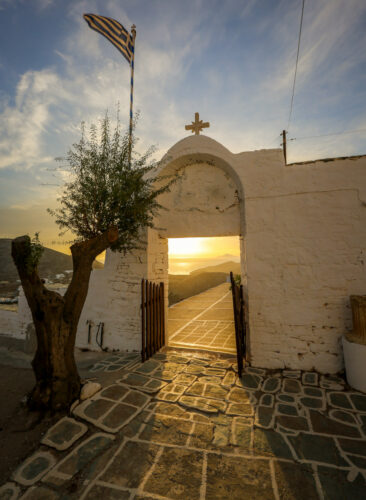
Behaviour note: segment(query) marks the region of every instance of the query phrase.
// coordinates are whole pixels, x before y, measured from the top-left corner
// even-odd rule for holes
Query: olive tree
[[[97,256],[108,248],[125,253],[142,246],[143,228],[153,227],[153,219],[159,209],[158,196],[168,190],[174,179],[161,177],[158,173],[159,164],[152,159],[152,148],[140,155],[135,152],[135,139],[132,140],[133,157],[129,157],[129,133],[122,134],[119,123],[111,130],[110,120],[106,114],[99,129],[93,125],[87,134],[83,125],[81,140],[72,146],[64,159],[70,170],[70,179],[63,186],[58,209],[48,211],[54,216],[61,231],[71,231],[75,240],[70,248],[73,261],[73,273],[71,281],[64,296],[47,288],[38,273],[37,266],[42,251],[37,240],[33,241],[26,235],[12,240],[12,256],[18,271],[23,289],[31,311],[37,338],[37,348],[32,364],[36,379],[36,384],[29,397],[29,404],[31,408],[57,410],[66,408],[79,396],[81,384],[74,357],[74,348],[78,323],[87,294],[93,261]]]

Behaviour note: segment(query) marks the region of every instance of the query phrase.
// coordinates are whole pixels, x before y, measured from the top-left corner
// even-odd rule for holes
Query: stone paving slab
[[[303,465],[299,466],[290,462],[278,461],[274,461],[274,475],[277,486],[278,494],[280,499],[293,500],[310,500],[318,498],[318,495],[315,478],[311,467],[307,465]]]
[[[233,387],[227,395],[226,400],[231,403],[239,403],[250,404],[253,406],[257,401],[256,396],[252,392],[245,389],[240,388],[236,387]]]
[[[252,405],[251,404],[235,403],[230,403],[228,406],[226,413],[229,416],[237,415],[238,416],[243,415],[248,416],[252,416],[254,413],[254,409]]]
[[[232,498],[255,499],[269,498],[282,499],[365,499],[366,486],[366,395],[349,389],[341,378],[320,376],[314,372],[284,371],[269,371],[255,367],[246,367],[240,380],[235,369],[235,359],[218,359],[209,353],[159,353],[144,364],[137,362],[123,370],[117,382],[104,388],[92,398],[78,405],[74,411],[76,425],[88,423],[89,429],[88,439],[72,443],[67,452],[53,451],[53,463],[39,463],[31,456],[18,470],[30,483],[19,483],[22,491],[29,484],[30,488],[24,493],[32,499],[68,498],[65,488],[77,480],[77,498],[90,500],[98,497],[147,500]],[[156,377],[156,373],[164,373],[175,370],[172,381]],[[66,428],[64,441],[68,442],[70,437]],[[94,425],[105,431],[96,433]],[[117,363],[112,355],[108,363]]]
[[[227,406],[225,402],[213,399],[208,399],[201,397],[185,396],[181,396],[178,401],[181,405],[190,409],[198,410],[206,413],[210,413],[225,412]]]
[[[145,441],[152,441],[158,444],[169,444],[182,446],[186,445],[194,424],[192,421],[183,420],[168,416],[160,416],[154,415],[146,422],[145,426],[138,438]]]
[[[73,413],[77,416],[108,432],[115,433],[132,420],[151,399],[148,395],[132,389],[126,386],[121,386],[116,384],[108,387],[90,399],[83,402],[74,408]]]
[[[140,355],[137,353],[119,353],[111,356],[95,364],[90,370],[90,372],[97,372],[101,371],[108,372],[112,372],[119,371],[126,368],[131,367],[140,360]]]
[[[239,376],[237,380],[236,381],[236,385],[241,388],[252,390],[259,390],[261,386],[262,380],[263,382],[263,377],[259,375],[251,373],[244,373],[240,379]]]
[[[163,497],[184,500],[189,499],[196,500],[200,500],[200,490],[202,478],[203,453],[195,451],[179,448],[163,448],[151,473],[143,487],[147,494],[155,494]]]
[[[164,363],[150,359],[144,363],[140,363],[133,368],[133,372],[144,375],[150,377],[160,379],[166,381],[172,381],[176,376],[179,373],[184,369],[184,365],[180,363],[172,362],[164,362]]]
[[[207,398],[212,398],[221,400],[225,398],[228,393],[229,392],[218,384],[207,383],[195,382],[185,391],[187,395],[199,396]]]
[[[16,500],[19,496],[20,491],[20,487],[14,483],[10,482],[6,483],[0,487],[0,500]]]
[[[156,393],[168,384],[165,382],[160,380],[135,373],[126,373],[121,379],[116,382],[123,384],[126,384],[132,387],[138,388],[138,389],[148,393]]]
[[[236,500],[275,499],[272,487],[272,482],[270,468],[268,462],[263,460],[255,460],[239,457],[229,457],[210,454],[207,460],[207,469],[206,498],[211,499],[224,499],[224,498]]]
[[[256,411],[255,420],[255,425],[259,427],[268,428],[274,428],[275,416],[274,412],[272,408],[267,406],[258,406]],[[285,430],[285,428],[281,426],[283,430]]]
[[[110,434],[102,433],[95,433],[83,442],[58,463],[43,479],[44,482],[55,486],[59,486],[69,480],[89,464],[100,454],[104,451],[113,443],[115,436]]]
[[[56,492],[46,487],[42,486],[34,486],[30,488],[29,488],[25,494],[21,497],[21,500],[56,500],[61,498]],[[68,497],[63,496],[62,498],[66,499]]]
[[[102,474],[99,480],[109,484],[121,487],[134,488],[138,488],[144,478],[155,462],[160,448],[157,444],[150,443],[127,441],[121,447],[115,456],[113,460]]]
[[[212,289],[195,296],[187,299],[169,308],[168,317],[169,345],[177,347],[193,347],[210,350],[225,352],[235,353],[235,330],[232,306],[232,300],[228,283],[224,283]]]
[[[208,311],[204,313],[200,317],[201,320],[209,320],[228,321],[232,321],[233,319],[233,313],[232,309],[228,308],[221,308],[215,307],[217,308],[213,308]]]
[[[13,478],[16,482],[24,486],[32,485],[42,478],[54,465],[56,462],[56,458],[50,452],[38,451],[31,456],[27,459],[23,463],[14,473]]]
[[[170,334],[169,341],[169,345],[175,347],[191,347],[214,351],[230,353],[231,354],[235,353],[235,327],[233,321],[213,320],[203,320],[191,320],[187,326],[180,324],[180,328],[176,328],[175,333],[169,330]],[[169,320],[170,323],[176,320]]]
[[[354,500],[356,499],[361,500],[365,498],[365,480],[360,473],[351,481],[349,477],[349,471],[346,470],[336,469],[324,466],[318,466],[317,469],[319,479],[325,499],[338,500],[344,500],[345,498]]]
[[[131,494],[129,490],[126,490],[105,485],[98,481],[82,500],[99,500],[103,499],[108,500],[128,500],[131,498]]]
[[[42,444],[52,447],[60,451],[65,450],[71,446],[86,433],[88,429],[86,425],[73,419],[68,417],[64,417],[52,427],[49,429],[44,437],[41,441]]]
[[[164,387],[156,396],[157,399],[170,402],[176,402],[179,398],[185,391],[186,390],[186,386],[182,384],[178,384],[172,383]]]
[[[161,360],[159,361],[164,361],[164,363],[171,362],[185,365],[185,364],[189,363],[192,359],[197,359],[195,358],[201,357],[201,355],[197,355],[191,354],[192,355],[174,354],[170,352],[169,352],[167,353],[158,353],[154,355],[154,359]]]

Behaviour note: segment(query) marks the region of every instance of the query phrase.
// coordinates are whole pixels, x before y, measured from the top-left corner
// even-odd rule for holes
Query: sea
[[[240,263],[240,257],[233,255],[223,255],[223,256],[207,258],[169,258],[169,274],[184,275],[189,275],[193,271],[206,267],[218,265],[230,261],[236,262]]]

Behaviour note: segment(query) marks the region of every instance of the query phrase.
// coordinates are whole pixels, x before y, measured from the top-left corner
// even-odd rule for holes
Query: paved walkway
[[[248,367],[240,380],[237,376],[233,357],[220,358],[211,353],[185,353],[168,350],[141,364],[135,354],[117,354],[98,361],[92,368],[93,374],[114,374],[114,381],[92,397],[73,408],[72,415],[61,420],[45,434],[39,449],[14,472],[12,480],[0,489],[0,499],[19,498],[27,500],[79,499],[86,500],[115,499],[154,500],[182,499],[199,500],[210,499],[357,500],[365,499],[366,485],[366,395],[349,390],[342,378],[321,376],[314,372],[287,371],[268,371]]]
[[[209,350],[226,353],[236,353],[232,297],[229,284],[225,283],[176,304],[169,308],[168,319],[169,346],[176,347],[193,347],[197,349]]]

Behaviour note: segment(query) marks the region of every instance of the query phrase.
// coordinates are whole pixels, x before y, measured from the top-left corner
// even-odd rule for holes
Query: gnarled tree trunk
[[[32,364],[36,379],[36,384],[29,398],[29,406],[36,409],[56,411],[67,408],[80,394],[80,381],[74,357],[74,348],[78,323],[87,294],[92,266],[94,259],[117,239],[118,233],[116,229],[112,228],[101,235],[89,240],[76,243],[71,247],[73,262],[73,275],[72,280],[64,296],[46,288],[39,276],[37,270],[29,267],[31,250],[30,237],[24,236],[14,239],[12,243],[12,256],[18,271],[27,301],[31,311],[37,338],[37,349]]]

